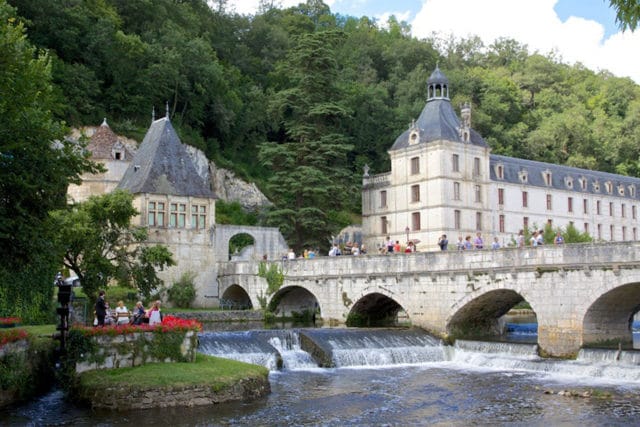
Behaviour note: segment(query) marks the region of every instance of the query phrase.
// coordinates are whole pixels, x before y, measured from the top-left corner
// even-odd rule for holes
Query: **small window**
[[[475,202],[479,202],[478,203],[482,201],[481,192],[481,187],[480,185],[476,185],[474,186]]]
[[[411,174],[414,175],[419,174],[420,172],[420,168],[419,157],[413,157],[415,158],[411,158],[410,163],[411,161]]]
[[[452,168],[453,172],[458,172],[460,171],[459,164],[459,155],[457,154],[453,154],[452,157]]]
[[[502,165],[497,165],[496,170],[496,174],[498,179],[504,179],[504,166]]]
[[[380,219],[380,223],[381,227],[380,226],[381,234],[386,234],[388,233],[388,229],[387,224],[388,226],[388,221],[386,216],[382,216]]]
[[[624,218],[626,217],[626,206],[623,202],[623,204],[621,204],[621,217]]]
[[[609,181],[608,180],[605,184],[606,193],[611,194],[613,190],[613,184]]]
[[[589,231],[589,223],[585,222],[584,225],[584,233],[587,233],[588,235]]]
[[[474,158],[473,169],[473,176],[477,177],[480,176],[480,158],[476,157]]]
[[[504,205],[504,189],[502,188],[498,188],[498,204],[500,205]]]
[[[602,224],[597,224],[597,238],[600,240],[602,240]]]
[[[627,228],[626,226],[622,226],[622,241],[626,241],[627,238],[626,233],[627,235]]]
[[[625,196],[625,190],[624,185],[620,184],[619,186],[618,184],[618,194],[621,196]]]
[[[476,212],[476,230],[482,230],[482,213],[480,212]]]
[[[551,194],[547,194],[546,197],[546,206],[547,210],[552,210],[552,196]]]
[[[523,183],[527,183],[528,181],[528,174],[526,170],[521,170],[519,173],[519,178],[522,184]]]
[[[505,231],[505,216],[503,215],[499,215],[499,232],[504,233]]]
[[[386,208],[387,206],[387,192],[386,190],[382,190],[381,192],[380,190],[380,207],[382,208]]]
[[[612,225],[610,225],[610,240],[613,241],[614,239],[614,226]]]
[[[529,217],[523,217],[523,228],[526,229],[528,228],[529,224]]]
[[[547,219],[547,225],[550,227],[554,226],[553,225],[553,220],[551,219]]]
[[[461,211],[459,210],[454,210],[454,229],[459,230],[461,229]]]
[[[453,196],[454,200],[461,200],[460,185],[460,183],[458,182],[454,182],[453,185]]]
[[[122,158],[122,153],[120,152],[115,152],[114,154],[115,160],[121,160]]]
[[[587,187],[587,181],[585,177],[581,177],[579,180],[581,188],[582,191],[586,191]]]
[[[564,178],[564,182],[567,189],[573,189],[573,178],[569,176],[567,176]]]
[[[156,227],[163,227],[165,224],[165,203],[163,202],[150,201],[148,204],[148,225]]]
[[[527,191],[523,191],[522,194],[522,207],[528,207],[528,193]]]
[[[547,171],[543,173],[545,183],[547,186],[551,186],[552,184],[552,176],[551,172]]]
[[[600,185],[598,181],[594,181],[592,184],[593,190],[595,192],[600,192]]]
[[[419,212],[416,212],[412,213],[412,230],[416,231],[421,230],[421,221],[420,214]]]
[[[601,201],[599,200],[597,201],[596,202],[596,214],[601,215]]]
[[[169,227],[176,228],[185,228],[186,224],[186,204],[182,203],[171,203],[170,208]]]
[[[206,229],[207,218],[206,205],[191,205],[191,228],[198,229]]]
[[[613,202],[609,202],[609,216],[614,216],[614,209]]]
[[[588,213],[588,199],[583,199],[583,213],[586,214]]]
[[[636,227],[633,227],[632,230],[632,236],[634,241],[637,240],[638,240],[637,231]]]
[[[631,197],[635,197],[636,195],[636,189],[635,185],[630,185],[628,188],[629,192],[629,196]]]
[[[420,200],[420,186],[418,185],[413,185],[411,188],[411,201],[414,202],[419,202]]]
[[[572,213],[573,211],[573,199],[572,197],[568,197],[567,202],[567,208],[569,213]]]
[[[632,219],[637,219],[637,212],[636,205],[632,205]]]

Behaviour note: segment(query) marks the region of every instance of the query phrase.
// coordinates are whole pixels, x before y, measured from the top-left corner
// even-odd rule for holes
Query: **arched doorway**
[[[247,233],[239,233],[232,236],[229,240],[229,260],[234,261],[254,259],[255,247],[255,238]]]

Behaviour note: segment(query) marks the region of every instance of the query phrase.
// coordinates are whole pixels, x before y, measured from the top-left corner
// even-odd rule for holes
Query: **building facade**
[[[563,228],[572,223],[578,231],[587,232],[596,240],[625,241],[638,239],[638,216],[640,179],[607,173],[491,154],[490,146],[471,126],[471,105],[463,105],[458,118],[449,99],[449,81],[437,67],[427,81],[427,102],[418,119],[398,137],[390,149],[391,171],[370,176],[366,168],[363,178],[362,205],[364,242],[372,249],[380,247],[387,237],[405,244],[410,240],[418,241],[417,250],[436,250],[439,236],[446,233],[451,247],[462,236],[481,234],[487,247],[496,236],[503,247],[512,244],[521,229],[542,229],[548,224]]]

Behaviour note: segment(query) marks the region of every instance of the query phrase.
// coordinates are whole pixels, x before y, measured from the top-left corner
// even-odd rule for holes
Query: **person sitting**
[[[135,325],[139,325],[143,323],[144,321],[146,312],[141,301],[138,301],[136,304],[133,315],[131,319],[131,324]]]
[[[122,300],[118,301],[117,306],[115,310],[115,314],[117,319],[117,325],[127,324],[130,323],[130,313],[129,311],[124,304],[125,303]]]

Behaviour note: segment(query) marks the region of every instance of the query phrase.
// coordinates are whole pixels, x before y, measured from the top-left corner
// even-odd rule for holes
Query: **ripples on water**
[[[432,362],[378,367],[357,366],[329,369],[312,368],[306,353],[301,355],[297,338],[286,331],[269,333],[255,332],[255,340],[248,339],[252,334],[221,333],[219,340],[208,345],[230,351],[233,341],[239,341],[256,353],[269,352],[265,343],[278,350],[289,369],[270,373],[272,394],[253,402],[224,404],[207,407],[162,409],[122,412],[92,411],[64,402],[60,392],[54,392],[35,402],[0,414],[0,425],[108,425],[243,426],[319,425],[328,426],[361,425],[422,426],[514,425],[518,426],[555,425],[599,426],[604,425],[638,425],[640,421],[640,380],[623,382],[618,379],[590,377],[584,366],[598,366],[595,362],[561,362],[540,360],[532,353],[532,345],[493,343],[488,351],[482,342],[460,342],[461,348],[434,351],[437,345],[429,339],[425,345],[433,347],[425,353]],[[383,336],[366,336],[358,337],[332,336],[326,337],[337,350],[347,353],[344,345],[385,346]],[[608,399],[558,396],[557,392],[564,389],[581,392],[592,389],[612,394]],[[408,336],[407,351],[421,356],[410,348],[423,342],[421,337]],[[361,355],[347,360],[373,360],[377,363],[383,359]],[[398,336],[389,337],[396,353],[399,347]],[[439,351],[454,355],[433,357]],[[361,348],[353,353],[365,353]],[[546,389],[557,394],[545,394]]]

